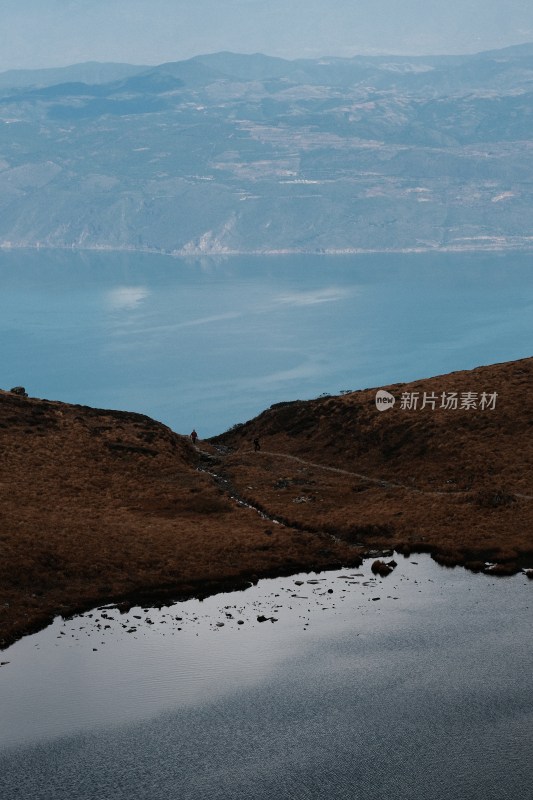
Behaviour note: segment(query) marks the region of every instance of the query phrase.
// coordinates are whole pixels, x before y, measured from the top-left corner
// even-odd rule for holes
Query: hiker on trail
[[[253,440],[254,450],[255,452],[259,451],[261,448],[260,443],[258,438],[256,438]]]
[[[195,429],[194,428],[190,435],[193,445],[195,445],[198,437],[198,435]]]

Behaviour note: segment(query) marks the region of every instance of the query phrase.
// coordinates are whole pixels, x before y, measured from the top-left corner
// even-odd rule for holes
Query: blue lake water
[[[361,568],[263,581],[246,591],[185,602],[160,610],[135,608],[124,614],[108,607],[71,620],[58,620],[44,632],[25,638],[1,654],[0,683],[0,796],[5,800],[253,800],[450,800],[513,800],[531,795],[531,745],[533,734],[532,582],[522,575],[501,579],[441,568],[424,555],[398,560],[396,571],[384,579],[373,577],[368,560]],[[260,614],[278,621],[258,622]]]
[[[195,426],[201,436],[210,436],[251,417],[275,402],[425,377],[531,355],[533,339],[533,256],[525,254],[484,254],[243,257],[195,260],[136,254],[16,251],[0,253],[0,384],[4,389],[22,383],[32,396],[147,413],[185,434]]]

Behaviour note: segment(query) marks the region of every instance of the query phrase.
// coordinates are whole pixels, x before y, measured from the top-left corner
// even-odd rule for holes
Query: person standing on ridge
[[[198,438],[198,435],[195,429],[194,428],[190,435],[193,445],[195,445]]]
[[[258,438],[257,437],[253,440],[254,450],[255,452],[259,451],[261,448],[260,443]]]

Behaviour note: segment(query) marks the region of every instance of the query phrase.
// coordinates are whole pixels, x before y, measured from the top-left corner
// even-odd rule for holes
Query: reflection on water
[[[533,330],[533,284],[528,254],[419,255],[239,257],[207,261],[134,254],[0,251],[0,356],[3,386],[25,385],[33,395],[96,406],[122,408],[146,413],[185,433],[196,427],[202,436],[213,435],[279,401],[374,386],[529,356]]]
[[[367,561],[362,568],[264,581],[244,592],[219,595],[158,610],[136,608],[123,615],[113,608],[99,609],[22,640],[1,655],[8,664],[0,669],[1,736],[0,779],[4,796],[24,800],[147,798],[278,798],[296,800],[330,798],[466,798],[498,800],[528,795],[533,716],[529,703],[533,686],[533,649],[531,643],[531,583],[523,575],[501,580],[438,567],[426,555],[400,559],[396,571],[385,579],[373,577]]]

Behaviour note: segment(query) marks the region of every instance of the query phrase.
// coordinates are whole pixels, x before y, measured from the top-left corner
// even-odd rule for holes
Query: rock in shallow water
[[[384,577],[388,575],[393,571],[395,564],[392,567],[392,562],[388,564],[383,561],[378,559],[372,563],[371,568],[372,572],[381,576]]]

